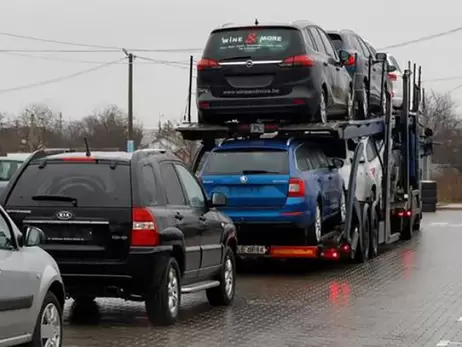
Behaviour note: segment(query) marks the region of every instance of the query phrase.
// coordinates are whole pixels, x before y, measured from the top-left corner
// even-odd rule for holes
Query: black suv
[[[145,302],[148,318],[154,324],[166,325],[174,323],[178,315],[182,294],[205,290],[211,305],[228,305],[233,302],[235,290],[235,253],[237,244],[235,227],[231,221],[214,208],[226,205],[226,196],[216,193],[208,200],[201,185],[180,160],[173,156],[153,150],[140,150],[133,153],[119,152],[102,152],[84,153],[45,150],[34,153],[19,170],[10,182],[2,198],[2,203],[19,227],[36,226],[44,230],[47,240],[43,247],[54,257],[60,268],[68,295],[78,302],[92,300],[96,297],[116,297]]]
[[[368,111],[375,113],[380,112],[384,109],[387,95],[387,92],[391,92],[389,85],[387,73],[382,83],[382,65],[377,56],[377,52],[357,34],[350,30],[343,30],[339,31],[333,31],[327,32],[340,56],[345,56],[347,70],[355,81],[355,104],[354,106],[356,119],[366,119],[368,116]],[[372,57],[371,76],[370,82],[368,79],[369,71],[369,57]],[[367,102],[367,91],[368,85],[370,88],[370,106]],[[384,92],[380,92],[383,86]],[[384,101],[381,106],[381,98]]]
[[[325,122],[330,118],[349,118],[352,102],[352,82],[348,73],[324,30],[314,24],[304,21],[282,25],[226,26],[212,31],[197,67],[197,89],[196,93],[199,123],[208,124],[221,124],[228,121],[250,121],[254,120],[285,121],[303,123],[314,121]]]

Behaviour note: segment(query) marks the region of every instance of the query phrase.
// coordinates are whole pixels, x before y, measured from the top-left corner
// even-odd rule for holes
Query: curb
[[[457,207],[449,205],[437,205],[436,208],[437,211],[442,211],[440,210],[449,211],[462,211],[462,206],[457,206]]]

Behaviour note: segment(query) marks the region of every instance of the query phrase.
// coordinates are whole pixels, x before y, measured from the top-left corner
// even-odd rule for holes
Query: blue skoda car
[[[343,189],[344,182],[337,171],[344,163],[340,160],[329,160],[315,143],[274,139],[261,139],[259,140],[247,140],[225,141],[210,152],[200,170],[198,175],[209,195],[213,192],[222,192],[228,196],[228,204],[222,211],[230,217],[238,228],[238,238],[241,250],[245,253],[269,255],[271,246],[317,246],[328,222],[341,223],[345,217],[345,195]]]

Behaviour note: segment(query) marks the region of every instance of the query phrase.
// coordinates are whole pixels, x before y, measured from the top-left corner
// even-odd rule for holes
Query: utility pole
[[[188,108],[187,119],[188,123],[191,123],[191,114],[192,94],[192,84],[193,64],[193,57],[191,54],[190,58],[189,73],[189,79],[188,98]]]
[[[31,113],[30,116],[30,128],[29,147],[29,151],[32,152],[35,150],[36,141],[35,136],[35,117],[34,113]]]
[[[128,76],[128,121],[127,152],[133,152],[135,147],[133,136],[133,64],[135,56],[131,53],[124,49],[122,50],[126,55],[128,59],[128,69],[129,67]]]

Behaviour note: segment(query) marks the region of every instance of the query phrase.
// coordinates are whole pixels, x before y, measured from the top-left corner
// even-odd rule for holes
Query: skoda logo
[[[249,61],[246,61],[245,65],[247,68],[251,68],[254,64],[252,60],[247,60]]]
[[[68,220],[72,218],[74,214],[68,211],[61,211],[57,213],[56,212],[56,217],[61,220]]]
[[[245,182],[246,184],[248,180],[247,176],[241,176],[240,179],[241,183],[245,184]]]

